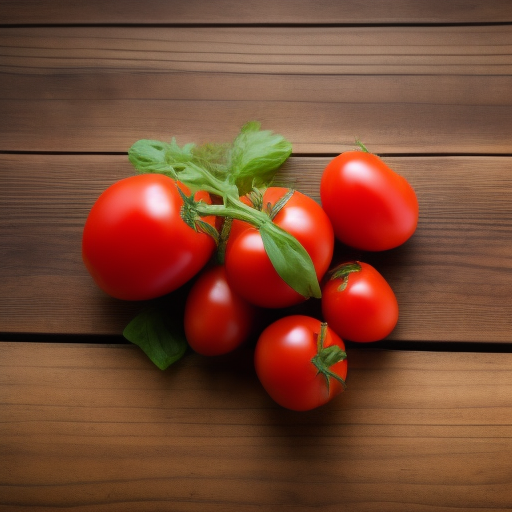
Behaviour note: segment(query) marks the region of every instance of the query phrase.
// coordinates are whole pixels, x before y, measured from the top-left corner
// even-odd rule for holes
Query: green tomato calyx
[[[196,231],[204,233],[212,237],[218,246],[219,240],[219,234],[215,227],[203,220],[197,212],[197,206],[198,202],[196,202],[192,193],[189,197],[182,191],[180,187],[176,184],[179,193],[184,203],[180,211],[180,217],[187,225]]]
[[[349,277],[351,273],[358,272],[362,270],[361,264],[356,261],[344,263],[339,265],[329,272],[329,280],[333,280],[340,279],[341,283],[338,288],[338,291],[341,292],[347,288],[348,282]]]
[[[322,323],[320,332],[317,336],[317,354],[312,358],[311,362],[318,370],[317,375],[321,374],[326,378],[327,390],[329,393],[331,377],[340,382],[344,389],[347,387],[344,379],[330,369],[334,365],[339,362],[346,359],[347,355],[338,345],[324,346],[325,337],[327,332],[327,323]]]

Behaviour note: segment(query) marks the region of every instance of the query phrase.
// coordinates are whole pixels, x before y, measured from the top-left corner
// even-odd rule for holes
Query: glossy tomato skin
[[[297,411],[304,411],[313,409],[325,404],[343,391],[343,386],[338,380],[331,378],[328,388],[324,375],[319,374],[317,367],[311,362],[317,352],[317,341],[321,328],[321,322],[314,318],[303,315],[291,315],[279,319],[266,328],[261,334],[257,342],[254,355],[256,373],[262,385],[273,400],[283,407]],[[341,338],[328,327],[324,342],[324,347],[338,345],[344,352],[345,346]],[[331,366],[329,369],[346,381],[347,371],[347,358]]]
[[[258,306],[266,308],[280,308],[292,306],[306,299],[285,283],[275,270],[265,251],[261,237],[257,229],[242,221],[234,221],[226,248],[225,262],[228,278],[234,289],[245,299]],[[329,219],[318,203],[311,198],[296,190],[286,204],[273,219],[274,223],[294,236],[302,245],[312,259],[318,279],[321,280],[331,263],[334,245],[334,233]],[[263,204],[274,204],[287,193],[289,189],[278,187],[268,187],[263,196]]]
[[[369,251],[381,251],[395,248],[409,239],[416,230],[419,214],[419,206],[415,191],[405,178],[399,175],[391,169],[377,156],[363,151],[348,151],[334,158],[326,167],[321,177],[320,192],[322,205],[332,223],[336,237],[343,243],[356,248]]]
[[[345,340],[357,342],[372,342],[382,340],[392,332],[398,322],[399,308],[395,294],[387,281],[373,266],[363,262],[357,262],[362,270],[349,273],[344,286],[341,278],[326,281],[323,286],[321,303],[323,316],[325,320],[334,331]]]
[[[197,278],[188,294],[185,306],[184,322],[185,334],[188,342],[192,349],[198,353],[208,356],[222,355],[230,352],[239,347],[250,335],[255,319],[256,311],[255,307],[233,291],[227,280],[225,268],[222,264],[204,270]]]
[[[215,242],[209,235],[195,231],[180,218],[180,210],[183,203],[175,181],[161,174],[142,174],[120,180],[109,187],[101,194],[91,209],[84,227],[82,242],[82,255],[86,267],[100,288],[113,297],[125,300],[145,300],[164,295],[178,288],[190,279],[204,266],[211,256],[215,247]],[[206,193],[197,193],[196,199],[210,201]],[[180,183],[181,190],[189,195],[188,189]],[[215,219],[204,219],[213,224]]]

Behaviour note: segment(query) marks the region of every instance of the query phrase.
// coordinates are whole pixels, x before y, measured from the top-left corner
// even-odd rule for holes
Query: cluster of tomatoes
[[[301,314],[292,314],[279,318],[259,332],[254,355],[256,373],[264,388],[277,403],[292,410],[308,410],[326,403],[344,389],[348,369],[344,341],[367,342],[381,340],[390,334],[398,321],[398,305],[394,292],[381,274],[371,265],[359,261],[333,262],[335,240],[364,251],[384,251],[401,245],[414,233],[418,220],[418,202],[412,186],[376,156],[365,151],[348,151],[334,158],[325,168],[320,183],[321,204],[301,192],[270,186],[263,193],[260,206],[278,226],[297,239],[310,256],[321,287],[321,319]],[[232,220],[220,263],[209,264],[216,248],[213,238],[203,230],[194,230],[182,220],[183,193],[188,188],[161,174],[142,174],[116,182],[102,194],[91,210],[84,229],[82,250],[85,264],[99,286],[112,296],[126,300],[146,300],[166,294],[194,278],[185,303],[184,328],[188,345],[198,353],[210,356],[228,353],[243,344],[254,330],[260,308],[279,310],[307,300],[282,279],[268,257],[258,227],[241,220]],[[210,202],[209,194],[198,192],[194,199]],[[214,227],[218,219],[206,216],[202,221]]]

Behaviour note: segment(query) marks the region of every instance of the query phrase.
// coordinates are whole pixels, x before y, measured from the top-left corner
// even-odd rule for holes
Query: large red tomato
[[[304,298],[284,281],[274,268],[264,248],[261,236],[257,229],[243,221],[233,221],[231,232],[226,248],[225,263],[228,279],[235,291],[247,300],[258,306],[269,308],[278,308],[291,306],[302,302]],[[285,205],[274,217],[273,222],[298,240],[311,257],[318,279],[322,278],[331,263],[334,245],[334,236],[331,223],[319,204],[311,198],[296,190]],[[263,205],[275,205],[289,190],[279,187],[268,187],[263,196]]]
[[[417,226],[419,211],[418,201],[414,190],[405,178],[399,175],[391,169],[376,155],[361,151],[348,151],[336,157],[326,166],[321,179],[320,193],[322,205],[332,223],[336,237],[343,243],[362,250],[377,251],[387,250],[403,244],[414,232]]]
[[[381,340],[390,334],[397,324],[399,313],[398,302],[392,289],[383,276],[371,265],[361,262],[347,262],[337,267],[334,271],[332,277],[323,285],[321,303],[324,319],[335,332],[344,339],[356,342],[371,342]]]
[[[188,226],[180,217],[180,210],[183,204],[176,181],[159,174],[142,174],[117,181],[104,191],[91,209],[84,227],[82,243],[82,252],[84,263],[99,287],[112,296],[123,300],[145,300],[164,295],[178,288],[191,278],[202,268],[212,255],[215,245],[213,238]],[[209,201],[208,194],[198,192],[195,199]],[[181,190],[188,195],[190,191],[180,183]],[[214,218],[203,219],[214,225]]]
[[[249,337],[255,316],[255,307],[246,301],[233,291],[227,281],[225,269],[223,264],[207,269],[197,278],[190,291],[185,304],[184,325],[187,341],[193,350],[203,355],[211,356],[225,354],[240,346]]]
[[[281,318],[266,328],[261,334],[257,342],[255,352],[255,370],[260,381],[267,393],[280,405],[289,409],[300,411],[310,410],[325,404],[343,391],[347,372],[347,362],[344,343],[327,325],[312,317],[301,315],[294,315]]]

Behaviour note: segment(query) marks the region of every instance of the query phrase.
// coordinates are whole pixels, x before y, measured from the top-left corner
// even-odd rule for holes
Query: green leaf
[[[259,229],[267,255],[268,255],[274,267],[282,279],[297,292],[307,298],[312,297],[321,298],[321,290],[311,257],[297,239],[271,222],[262,224]]]
[[[260,123],[253,121],[243,126],[239,134],[234,141],[228,156],[228,164],[231,170],[230,181],[238,186],[240,197],[246,194],[256,187],[261,187],[269,184],[280,166],[285,162],[292,152],[292,144],[282,136],[267,130],[260,130]]]
[[[166,316],[159,307],[151,307],[142,312],[133,319],[126,327],[123,332],[123,336],[129,341],[140,347],[157,367],[164,370],[183,356],[187,349],[188,345],[183,331],[183,327]]]
[[[269,185],[278,169],[292,153],[292,146],[284,137],[267,130],[260,130],[259,122],[251,122],[244,125],[232,144],[205,144],[198,147],[192,143],[180,147],[174,138],[168,143],[147,139],[138,140],[128,151],[128,159],[140,173],[161,173],[181,181],[194,190],[205,190],[224,198],[228,195],[243,196],[256,187],[263,187]]]
[[[136,142],[128,151],[128,159],[137,170],[142,173],[159,173],[168,175],[175,178],[175,171],[172,165],[167,162],[166,154],[171,145],[159,141],[142,139]]]
[[[182,148],[178,145],[174,137],[173,137],[170,144],[166,148],[166,153],[165,157],[168,163],[174,165],[189,162],[194,160],[194,152],[197,146],[193,143],[185,144]]]
[[[142,139],[133,144],[128,153],[128,159],[137,170],[141,173],[157,173],[164,174],[176,179],[177,175],[176,173],[194,159],[193,152],[196,144],[190,143],[180,147],[173,138],[170,144],[164,142],[147,139]]]
[[[178,179],[188,187],[193,192],[200,190],[204,190],[209,192],[218,193],[217,188],[212,189],[209,182],[214,179],[204,168],[199,166],[194,163],[187,163],[178,174]]]
[[[238,190],[234,184],[229,183],[228,176],[217,171],[224,165],[216,161],[222,158],[221,154],[224,150],[222,145],[207,145],[201,148],[196,148],[195,144],[190,143],[180,147],[173,138],[170,144],[154,140],[142,139],[133,144],[128,153],[129,162],[141,173],[156,173],[163,174],[180,181],[190,188],[193,193],[202,190],[224,198],[227,193],[238,197]]]
[[[207,143],[192,149],[193,163],[204,167],[218,178],[222,179],[226,179],[229,170],[227,166],[227,156],[232,144],[227,143],[219,144]]]

